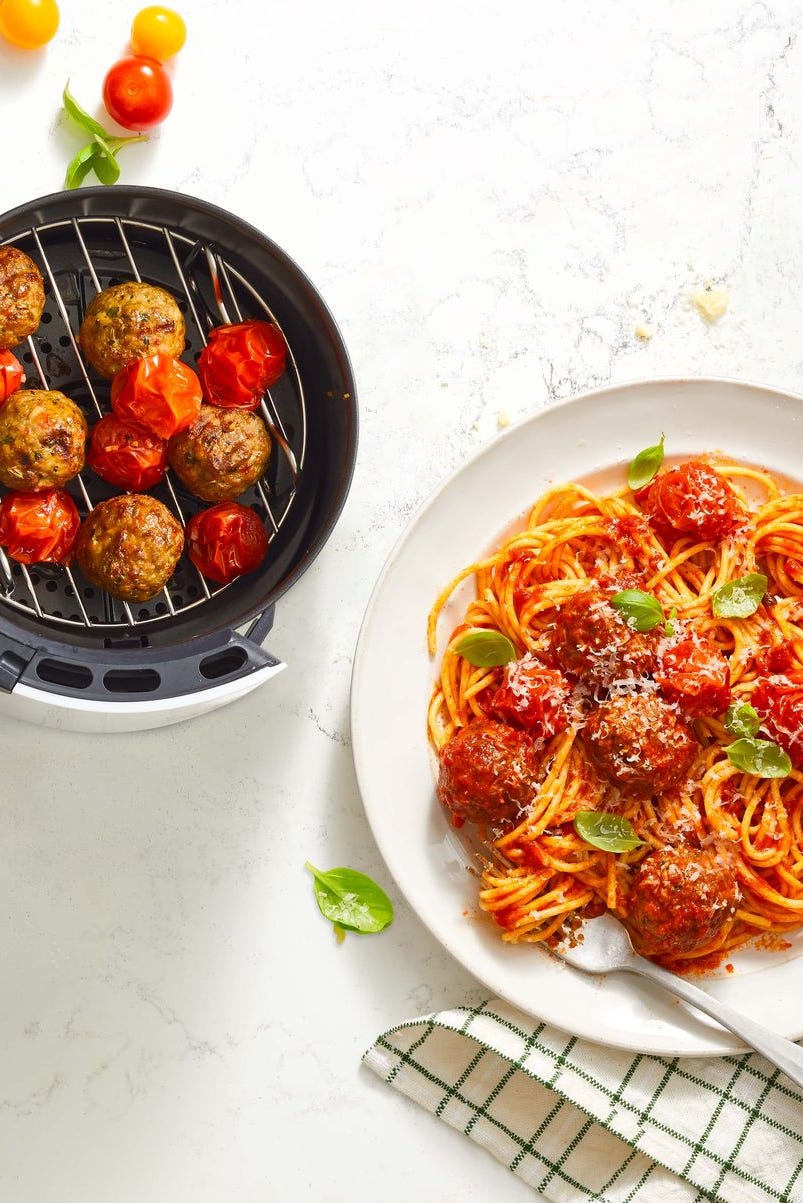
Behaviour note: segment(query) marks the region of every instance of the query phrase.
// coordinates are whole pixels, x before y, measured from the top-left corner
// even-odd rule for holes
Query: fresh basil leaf
[[[477,630],[467,633],[455,646],[456,652],[475,666],[486,668],[503,665],[516,658],[516,651],[510,639],[500,632],[491,630]]]
[[[120,177],[120,168],[114,153],[103,137],[96,136],[95,141],[98,151],[95,157],[94,164],[95,173],[100,182],[105,185],[113,185]]]
[[[67,168],[64,187],[69,190],[79,187],[90,171],[94,169],[98,149],[96,143],[92,142],[82,148],[73,158]]]
[[[734,702],[729,707],[723,720],[725,728],[730,734],[738,738],[751,738],[757,734],[761,725],[761,720],[757,712],[748,702]]]
[[[619,611],[633,629],[640,632],[645,632],[651,630],[665,619],[660,605],[656,599],[650,595],[637,590],[630,589],[616,593],[610,599],[611,604]]]
[[[677,607],[672,607],[669,617],[664,624],[664,632],[665,636],[670,637],[674,635],[676,630],[675,624],[678,617]]]
[[[755,613],[764,598],[767,588],[767,578],[764,574],[750,573],[743,577],[734,579],[714,590],[712,594],[712,610],[715,617],[728,618],[746,618]]]
[[[724,748],[728,758],[733,765],[743,771],[761,778],[780,778],[788,776],[791,771],[791,761],[787,753],[775,743],[755,738],[741,738]]]
[[[314,890],[318,906],[322,914],[333,923],[337,936],[337,929],[366,933],[379,932],[389,925],[393,918],[393,909],[391,901],[378,884],[366,875],[352,869],[343,867],[322,872],[306,861],[305,867],[314,876]]]
[[[637,835],[632,825],[625,817],[609,812],[581,811],[574,818],[574,829],[583,841],[601,850],[616,853],[629,851],[645,843]]]
[[[663,433],[658,444],[646,448],[637,454],[629,466],[627,478],[628,485],[632,491],[640,490],[652,481],[662,465],[664,460],[664,451],[665,437]]]
[[[75,100],[69,90],[69,80],[63,91],[63,105],[65,110],[75,123],[93,137],[107,138],[107,133],[103,126],[81,107]]]

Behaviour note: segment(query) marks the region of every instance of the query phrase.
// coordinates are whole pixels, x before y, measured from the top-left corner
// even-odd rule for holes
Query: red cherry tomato
[[[167,441],[157,436],[140,424],[120,417],[115,414],[108,414],[96,424],[91,433],[87,458],[88,464],[97,474],[110,483],[127,491],[140,492],[153,486],[163,478],[167,462]]]
[[[163,66],[155,59],[140,55],[125,57],[112,66],[105,78],[103,88],[104,104],[110,116],[124,128],[139,132],[147,131],[162,123],[169,114],[173,103],[173,94],[171,81]]]
[[[0,350],[0,405],[5,402],[12,393],[19,389],[25,378],[24,368],[9,350]]]
[[[268,538],[263,523],[252,509],[234,502],[224,502],[193,515],[186,527],[186,544],[189,557],[203,575],[214,581],[224,584],[258,567],[264,558],[268,548]]]
[[[68,563],[80,526],[80,518],[74,502],[66,491],[57,488],[34,493],[8,492],[0,503],[0,543],[12,559],[25,564],[43,562]]]
[[[566,728],[569,721],[567,703],[572,687],[559,671],[548,668],[529,654],[505,666],[502,683],[491,700],[490,707],[494,715],[510,725],[523,728],[538,737],[550,738]]]
[[[287,349],[283,336],[275,326],[265,321],[255,320],[215,328],[210,332],[208,345],[201,354],[198,365],[205,398],[211,405],[254,410],[266,390],[277,381],[285,369]]]
[[[661,658],[660,666],[655,675],[664,697],[671,702],[675,702],[684,715],[690,718],[721,714],[727,709],[730,702],[730,672],[727,658],[712,645],[689,638],[683,640],[666,651]]]
[[[133,362],[120,370],[114,378],[111,388],[111,407],[118,416],[141,424],[161,438],[166,439],[191,425],[200,412],[202,396],[200,383],[194,371],[178,359],[167,355],[158,354]]]
[[[803,678],[779,676],[774,678],[760,680],[754,690],[750,701],[762,720],[762,729],[788,753],[795,767],[803,769]]]
[[[636,494],[636,500],[661,533],[671,532],[694,535],[702,539],[720,538],[728,534],[743,521],[745,514],[737,496],[724,476],[706,464],[699,461],[691,461],[655,478],[650,484]]]

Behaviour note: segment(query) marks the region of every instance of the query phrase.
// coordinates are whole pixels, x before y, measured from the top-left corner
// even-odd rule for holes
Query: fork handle
[[[649,979],[687,1003],[708,1015],[733,1033],[779,1068],[799,1087],[803,1087],[803,1050],[791,1041],[778,1035],[759,1023],[755,1022],[686,980],[641,957],[635,957],[621,969]]]

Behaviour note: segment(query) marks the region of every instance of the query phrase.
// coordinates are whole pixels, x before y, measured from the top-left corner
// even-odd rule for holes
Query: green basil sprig
[[[346,867],[335,868],[326,872],[319,870],[307,861],[304,867],[313,875],[315,896],[319,908],[324,917],[333,923],[338,940],[342,940],[344,930],[365,933],[380,932],[393,921],[393,907],[389,898],[377,883],[366,875]]]
[[[676,632],[676,624],[678,617],[678,612],[676,607],[672,607],[669,617],[664,624],[664,634],[668,637],[672,637]]]
[[[738,739],[745,738],[749,739],[756,735],[761,725],[761,720],[757,712],[748,702],[734,702],[729,706],[723,721],[726,730]]]
[[[68,165],[65,178],[65,188],[72,189],[80,186],[90,172],[94,172],[101,184],[112,185],[119,179],[120,169],[117,159],[118,152],[124,145],[148,140],[148,135],[141,134],[125,137],[118,137],[110,134],[75,101],[66,84],[63,95],[63,107],[73,122],[90,135],[91,141],[79,150]]]
[[[743,772],[762,778],[783,778],[790,774],[792,766],[788,754],[775,743],[746,736],[725,747],[725,751],[731,763]]]
[[[503,665],[516,658],[516,650],[510,639],[500,632],[491,630],[478,630],[467,633],[455,646],[456,652],[475,666],[485,668]]]
[[[664,614],[658,601],[652,596],[641,591],[629,589],[614,594],[610,599],[611,604],[615,607],[635,631],[644,632],[651,630],[664,620]]]
[[[582,811],[575,816],[574,829],[583,841],[601,850],[616,853],[629,851],[645,843],[637,835],[632,825],[626,818],[610,812]]]
[[[629,488],[634,491],[642,489],[653,480],[663,463],[664,459],[664,450],[665,436],[663,433],[658,444],[646,448],[639,452],[630,464],[628,470],[627,480]]]
[[[751,573],[728,582],[712,592],[712,609],[714,616],[724,618],[746,618],[756,612],[766,593],[767,587],[767,576],[759,573]]]

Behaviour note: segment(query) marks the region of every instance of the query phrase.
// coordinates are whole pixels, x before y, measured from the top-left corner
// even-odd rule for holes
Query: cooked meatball
[[[740,898],[730,846],[721,844],[702,849],[681,845],[663,848],[648,855],[640,864],[635,872],[629,897],[629,920],[641,950],[648,955],[668,958],[701,949],[716,939],[726,922],[732,918]]]
[[[22,390],[12,394],[0,409],[0,481],[10,489],[30,491],[62,486],[76,475],[84,466],[87,423],[79,407],[60,391]]]
[[[584,739],[591,760],[602,777],[633,794],[642,796],[662,793],[672,788],[686,777],[698,747],[690,727],[670,704],[653,694],[633,694],[614,697],[591,711],[584,729]]]
[[[185,341],[185,321],[174,298],[163,289],[144,283],[129,281],[109,288],[95,296],[89,305],[79,331],[80,346],[91,365],[104,377],[111,378],[123,367],[132,362],[158,353],[178,357],[183,353]]]
[[[524,732],[490,720],[479,720],[456,731],[441,752],[438,792],[441,801],[451,814],[453,824],[458,827],[465,821],[494,824],[515,817],[532,799],[536,790],[537,756],[530,737]]]
[[[45,301],[43,279],[37,266],[24,252],[13,246],[0,246],[0,349],[12,348],[36,331],[40,323]]]
[[[190,427],[170,439],[168,451],[170,465],[190,492],[203,500],[213,502],[235,499],[258,480],[264,471],[270,455],[271,441],[263,421],[254,412],[203,405],[198,417]]]
[[[75,547],[76,560],[90,582],[123,600],[135,602],[147,601],[159,592],[171,577],[182,552],[184,541],[182,527],[166,507],[152,496],[140,494],[124,494],[101,502],[83,522]]]
[[[610,603],[610,596],[594,585],[581,590],[563,603],[558,613],[554,638],[556,655],[565,672],[603,684],[617,678],[648,675],[655,667],[657,640],[655,632],[642,633],[634,631],[623,617]]]

